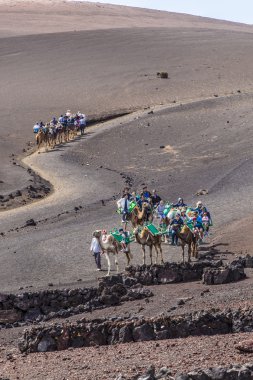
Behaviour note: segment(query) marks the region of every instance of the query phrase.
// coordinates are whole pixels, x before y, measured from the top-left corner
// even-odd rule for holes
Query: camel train
[[[75,114],[71,114],[70,110],[66,111],[65,115],[61,115],[58,121],[55,117],[49,122],[45,126],[42,122],[34,124],[33,130],[35,134],[36,143],[39,150],[43,145],[46,149],[50,148],[53,149],[56,145],[68,142],[76,138],[79,131],[80,131],[82,136],[84,134],[84,130],[86,126],[86,119],[85,115],[79,112]]]
[[[137,205],[127,214],[127,221],[130,221],[133,229],[132,232],[132,239],[129,240],[129,246],[131,241],[135,241],[141,247],[143,264],[146,265],[146,248],[150,249],[149,250],[150,264],[153,265],[153,248],[156,252],[154,263],[157,264],[164,264],[162,245],[165,233],[163,233],[154,226],[151,222],[153,219],[153,214],[147,214],[148,205],[144,202],[141,211]],[[190,262],[192,257],[196,259],[198,258],[198,241],[200,238],[200,234],[193,230],[185,223],[180,229],[180,225],[171,225],[173,218],[171,212],[166,218],[165,222],[168,227],[170,224],[176,237],[180,241],[182,249],[182,260],[185,264],[185,247],[188,247],[188,262]],[[110,255],[114,256],[117,272],[119,271],[118,258],[118,254],[121,250],[126,254],[127,266],[130,264],[132,256],[129,248],[128,252],[123,251],[121,244],[114,232],[103,234],[101,230],[93,231],[93,237],[97,238],[107,261],[108,270],[106,276],[110,276],[111,266]],[[126,222],[126,219],[121,222]]]

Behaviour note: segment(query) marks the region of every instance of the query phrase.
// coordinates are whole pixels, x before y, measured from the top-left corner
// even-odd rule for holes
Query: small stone
[[[247,340],[240,342],[236,345],[235,344],[235,348],[241,352],[248,353],[253,353],[253,340],[251,339],[252,340]]]
[[[27,220],[24,226],[25,227],[31,226],[35,226],[38,224],[33,220],[35,219],[30,219],[28,220]]]

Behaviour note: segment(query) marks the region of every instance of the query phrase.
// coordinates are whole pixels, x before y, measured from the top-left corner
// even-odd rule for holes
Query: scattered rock
[[[24,226],[25,227],[31,226],[35,226],[38,224],[33,220],[35,219],[30,219],[28,220],[27,220]]]
[[[204,189],[202,189],[198,190],[195,194],[196,196],[207,195],[208,195],[208,190]]]
[[[158,77],[162,79],[168,79],[168,72],[158,72],[157,74],[157,78]]]
[[[251,363],[241,365],[232,365],[228,367],[221,367],[211,368],[204,370],[196,370],[192,371],[187,374],[178,374],[175,378],[175,380],[216,380],[220,379],[227,380],[252,380],[253,376],[253,364]]]
[[[253,353],[253,340],[246,340],[241,342],[240,342],[236,345],[235,346],[236,349],[242,352],[249,353]]]

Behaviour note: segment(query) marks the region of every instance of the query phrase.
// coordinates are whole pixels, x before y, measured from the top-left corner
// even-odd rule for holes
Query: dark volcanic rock
[[[240,342],[234,347],[238,350],[242,352],[249,353],[253,353],[253,340],[247,340]]]
[[[30,219],[28,220],[27,220],[24,226],[25,227],[31,226],[35,226],[38,224],[33,220],[35,219]]]
[[[204,370],[194,370],[187,374],[183,374],[175,376],[175,380],[252,380],[253,376],[253,363],[241,365],[232,365],[228,367],[221,367],[211,368]]]
[[[57,289],[47,290],[35,292],[26,292],[19,294],[0,294],[0,324],[12,327],[12,323],[21,322],[26,324],[49,320],[53,318],[64,318],[85,312],[90,312],[94,309],[99,309],[119,304],[123,302],[147,298],[153,296],[153,292],[139,284],[137,284],[135,280],[127,282],[135,284],[131,287],[127,286],[122,283],[122,277],[114,276],[110,278],[101,279],[100,283],[98,288]]]
[[[155,338],[154,329],[152,325],[147,323],[142,324],[142,325],[135,328],[134,327],[133,333],[133,337],[134,341],[145,341],[154,340]]]
[[[96,320],[89,321],[84,319],[73,323],[66,323],[34,328],[26,331],[19,345],[21,352],[35,352],[48,346],[48,350],[52,350],[52,346],[59,350],[72,346],[72,342],[78,337],[78,344],[86,347],[96,345],[107,345],[119,343],[180,338],[191,336],[226,334],[236,332],[253,331],[253,312],[251,309],[247,310],[238,309],[235,313],[230,310],[225,311],[213,310],[202,312],[198,312],[176,316],[162,316],[154,318],[145,318],[141,317],[132,319],[116,318]],[[50,340],[47,344],[49,336],[53,339],[54,343]],[[43,341],[42,346],[38,346],[41,341]],[[58,344],[59,341],[64,343]]]
[[[204,270],[203,279],[203,283],[207,285],[212,285],[225,284],[227,283],[239,281],[246,278],[243,267],[231,265],[232,266],[223,267],[215,269],[211,268],[212,269],[208,268]]]

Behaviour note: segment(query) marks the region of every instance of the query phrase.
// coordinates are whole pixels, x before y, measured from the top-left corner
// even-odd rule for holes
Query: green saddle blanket
[[[165,216],[167,216],[170,211],[172,207],[172,205],[170,204],[166,204],[165,208],[163,213],[164,213]]]
[[[150,223],[151,224],[147,224],[146,226],[153,236],[162,235],[166,233],[166,230],[162,229],[158,229],[154,224]]]
[[[134,242],[134,236],[130,233],[129,237],[125,238],[119,233],[118,229],[116,229],[116,228],[111,231],[110,230],[110,234],[114,237],[116,241],[120,243],[121,243],[124,239],[126,244],[130,244],[133,240]]]
[[[133,210],[137,205],[138,204],[134,201],[131,201],[130,205],[129,206],[129,212],[132,212]]]

